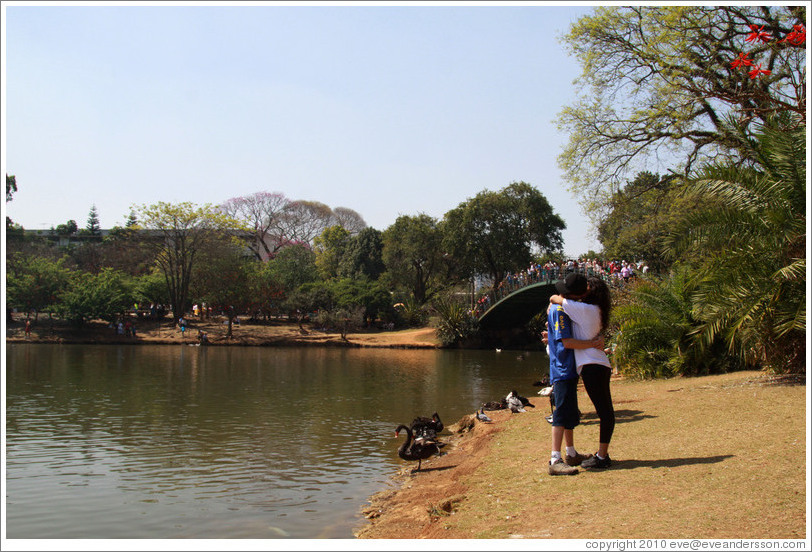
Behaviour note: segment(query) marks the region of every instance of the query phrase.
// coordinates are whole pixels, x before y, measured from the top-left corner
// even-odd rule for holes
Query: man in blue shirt
[[[580,415],[577,398],[577,386],[579,377],[576,366],[574,349],[564,347],[564,341],[573,339],[571,322],[561,306],[552,304],[548,310],[547,332],[548,353],[550,358],[550,382],[553,387],[553,394],[555,405],[552,422],[552,445],[549,475],[573,475],[578,473],[577,466],[588,457],[578,453],[574,446],[573,428],[580,423]],[[587,278],[579,273],[571,273],[562,281],[556,283],[557,292],[569,299],[579,299],[587,293]],[[566,441],[566,462],[561,455],[561,444]]]

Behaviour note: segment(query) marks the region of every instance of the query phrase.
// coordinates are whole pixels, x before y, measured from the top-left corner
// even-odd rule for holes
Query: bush
[[[459,344],[465,340],[477,334],[479,327],[478,319],[470,313],[468,309],[448,298],[439,298],[434,302],[434,306],[440,318],[437,328],[437,336],[443,346],[448,347]]]
[[[429,314],[426,308],[413,299],[404,302],[395,304],[395,309],[397,313],[398,324],[407,327],[420,327],[425,326],[428,322]]]
[[[364,325],[364,317],[365,307],[361,306],[351,307],[338,308],[330,311],[324,310],[319,311],[315,321],[327,329],[331,329],[339,332],[342,340],[346,340],[346,335],[352,331],[356,331]]]
[[[679,375],[689,376],[728,372],[742,367],[741,362],[728,353],[721,338],[705,345],[696,335],[699,322],[693,316],[693,296],[696,288],[688,269],[677,269],[665,278],[642,281],[632,289],[627,303],[619,305],[615,310],[614,317],[618,330],[613,339],[615,346],[615,357],[622,374],[636,378],[671,377]]]
[[[94,319],[103,319],[110,322],[114,322],[117,316],[125,311],[133,302],[133,294],[131,288],[131,283],[126,276],[119,272],[105,267],[99,274],[77,273],[73,279],[69,289],[63,294],[58,309],[59,315],[77,326]]]

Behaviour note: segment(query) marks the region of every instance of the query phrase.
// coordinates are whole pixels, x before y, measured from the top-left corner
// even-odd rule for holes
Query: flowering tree
[[[755,6],[681,5],[667,6],[596,7],[594,13],[578,20],[563,39],[582,67],[578,98],[558,115],[559,128],[569,133],[569,140],[558,160],[570,189],[591,217],[600,220],[612,194],[621,188],[629,176],[643,171],[686,174],[699,162],[723,156],[735,161],[742,153],[740,126],[746,136],[753,136],[751,128],[779,109],[805,113],[806,63],[805,30],[799,27],[807,15],[804,6]],[[740,58],[743,44],[752,48]]]
[[[801,122],[805,122],[806,110],[806,100],[804,88],[805,82],[805,73],[797,73],[775,64],[785,61],[786,55],[782,56],[782,50],[787,48],[805,51],[806,37],[804,24],[793,25],[792,30],[782,39],[774,39],[772,33],[765,31],[765,25],[759,26],[751,23],[749,25],[750,32],[744,41],[756,46],[755,50],[750,52],[741,52],[730,64],[731,69],[746,69],[749,79],[769,78],[777,83],[776,89],[788,91],[785,95],[777,94],[770,97],[764,84],[752,86],[749,93],[754,99],[751,104],[742,106],[743,115],[751,117],[755,114],[762,120],[767,114],[779,111],[789,111],[798,114]],[[766,61],[757,63],[751,56],[766,57]],[[745,87],[739,86],[739,91]]]

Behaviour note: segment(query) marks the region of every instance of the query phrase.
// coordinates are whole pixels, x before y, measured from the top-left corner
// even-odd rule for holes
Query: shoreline
[[[392,486],[371,496],[360,512],[365,521],[352,532],[358,539],[732,539],[805,539],[806,533],[806,384],[755,370],[716,375],[644,381],[611,378],[617,423],[611,447],[612,467],[603,471],[582,469],[576,476],[554,477],[548,475],[550,427],[543,417],[550,412],[546,397],[529,397],[536,407],[515,415],[508,410],[489,411],[493,424],[477,423],[472,413],[438,435],[448,453],[425,460],[421,472],[412,472],[417,465],[409,461],[391,478]],[[581,384],[578,393],[583,416],[575,435],[579,452],[590,453],[597,444],[599,424],[593,408]],[[775,406],[769,414],[760,408],[742,408],[754,400]],[[706,419],[707,411],[715,411],[713,424]]]
[[[136,337],[119,335],[104,321],[93,321],[80,328],[74,327],[60,321],[53,323],[49,320],[40,320],[32,329],[30,337],[25,336],[24,325],[19,319],[7,325],[5,336],[6,343],[108,345],[198,345],[197,331],[207,332],[210,347],[231,346],[285,347],[314,346],[364,348],[425,349],[440,349],[436,336],[436,330],[430,327],[390,330],[371,329],[347,334],[345,341],[338,332],[326,331],[305,326],[301,328],[296,322],[278,321],[234,324],[232,328],[232,337],[226,337],[227,325],[217,318],[202,320],[190,318],[186,331],[182,332],[172,323],[142,320],[137,322]]]

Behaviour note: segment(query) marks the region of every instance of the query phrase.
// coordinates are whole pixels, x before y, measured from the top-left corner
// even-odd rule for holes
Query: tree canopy
[[[669,167],[677,174],[687,174],[694,166],[719,156],[740,157],[743,137],[734,127],[744,128],[746,137],[752,135],[751,126],[777,110],[792,110],[805,116],[806,60],[803,44],[785,39],[806,19],[803,6],[679,6],[596,7],[595,12],[578,20],[563,40],[582,66],[578,98],[558,115],[558,126],[569,134],[569,141],[558,159],[570,188],[587,212],[599,218],[611,195],[619,189],[627,175]],[[742,52],[754,63],[755,73],[733,65]]]
[[[314,239],[314,243],[313,250],[315,254],[315,263],[320,275],[324,279],[332,279],[338,277],[338,273],[341,260],[350,241],[350,234],[345,228],[335,225],[324,229],[322,233]]]
[[[188,296],[192,275],[202,249],[213,240],[224,239],[230,231],[239,226],[236,221],[208,204],[199,207],[189,202],[174,204],[160,202],[150,206],[141,206],[139,215],[142,227],[155,233],[156,239],[147,240],[154,250],[157,263],[165,277],[175,319],[179,319],[189,307]]]
[[[424,213],[414,216],[402,215],[388,228],[382,233],[383,245],[383,259],[387,269],[387,277],[395,286],[408,289],[415,301],[421,305],[431,299],[435,293],[447,285],[441,276],[446,272],[442,247],[442,232],[437,220]]]
[[[453,257],[462,277],[468,277],[480,274],[487,274],[496,282],[501,281],[506,273],[525,268],[531,261],[535,252],[549,252],[561,250],[563,243],[561,232],[566,226],[563,220],[555,213],[547,200],[536,188],[525,182],[514,182],[497,192],[483,191],[447,213],[443,220],[443,249]]]
[[[672,262],[666,250],[665,240],[675,225],[699,206],[699,201],[694,197],[683,193],[685,185],[683,179],[673,178],[664,178],[646,171],[639,174],[611,197],[606,214],[598,224],[598,238],[603,246],[603,253],[608,259],[645,260],[650,268],[657,273],[665,273]]]
[[[383,243],[382,234],[379,230],[367,227],[363,229],[356,235],[350,238],[343,254],[338,268],[339,276],[349,278],[366,277],[371,280],[377,280],[384,271],[385,267],[382,256]]]

